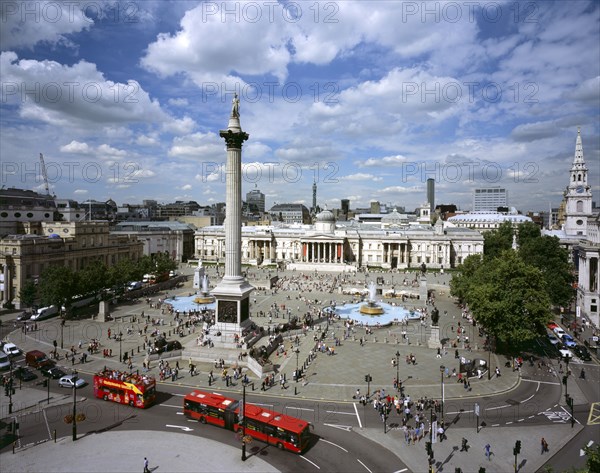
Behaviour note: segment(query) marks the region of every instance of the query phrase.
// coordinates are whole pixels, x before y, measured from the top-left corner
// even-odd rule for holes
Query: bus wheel
[[[129,401],[129,406],[134,407],[134,401],[132,400]]]
[[[205,417],[200,417],[199,422],[203,424],[206,424],[206,420]]]
[[[106,395],[104,395],[103,398],[104,401],[107,401],[108,400],[108,396]]]
[[[283,450],[284,448],[283,444],[279,442],[278,444],[277,442],[277,447],[279,450]]]

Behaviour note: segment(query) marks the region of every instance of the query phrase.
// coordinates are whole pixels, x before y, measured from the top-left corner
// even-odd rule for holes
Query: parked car
[[[556,346],[557,345],[558,345],[560,341],[559,340],[557,337],[551,334],[548,334],[548,338],[551,344]]]
[[[82,378],[73,374],[65,375],[60,378],[58,383],[60,387],[73,388],[74,384],[76,389],[80,388],[86,385],[86,381]]]
[[[552,330],[559,339],[566,333],[561,327],[556,327]]]
[[[561,338],[563,345],[564,345],[568,348],[571,348],[576,346],[577,344],[573,338],[568,334],[564,333]]]
[[[65,376],[66,373],[59,368],[57,367],[56,367],[45,366],[40,369],[41,374],[46,377],[53,379],[58,379],[64,376]]]
[[[18,367],[15,371],[15,375],[16,377],[24,382],[27,382],[33,380],[37,378],[37,375],[27,367]]]
[[[577,346],[573,347],[573,351],[577,357],[584,361],[591,361],[591,356],[589,352],[585,346],[581,345],[575,345]]]
[[[139,289],[140,289],[143,287],[143,283],[140,281],[130,281],[127,287],[127,291],[133,291]]]
[[[5,353],[1,352],[0,353],[0,371],[9,370],[10,368],[11,363],[9,357]]]
[[[559,326],[556,322],[552,321],[548,323],[547,326],[548,329],[553,330]]]
[[[21,355],[21,350],[13,343],[8,342],[10,343],[5,343],[2,348],[3,352],[10,357],[14,357],[19,355],[20,353]]]
[[[562,348],[558,350],[561,358],[568,358],[572,359],[573,357],[573,353],[569,350],[565,348]]]

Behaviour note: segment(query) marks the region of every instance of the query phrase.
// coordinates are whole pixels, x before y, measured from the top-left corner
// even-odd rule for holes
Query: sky
[[[595,1],[423,2],[378,1],[224,2],[162,1],[4,1],[0,2],[0,153],[2,186],[45,191],[38,154],[43,153],[51,192],[62,198],[136,204],[151,198],[161,203],[194,200],[203,205],[225,201],[226,147],[218,131],[227,127],[234,92],[240,96],[240,124],[250,137],[243,147],[243,194],[255,188],[265,193],[267,209],[278,202],[312,204],[312,184],[316,181],[318,206],[339,209],[341,199],[350,199],[351,208],[366,207],[372,200],[412,210],[426,202],[426,179],[435,178],[436,204],[457,204],[461,210],[470,210],[474,188],[500,186],[508,189],[509,205],[523,211],[541,211],[558,206],[567,183],[579,126],[595,201],[600,190],[600,3]]]

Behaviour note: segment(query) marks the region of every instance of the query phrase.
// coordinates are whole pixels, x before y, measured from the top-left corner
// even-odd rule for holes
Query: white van
[[[54,315],[58,314],[58,309],[56,306],[52,305],[51,306],[45,307],[38,309],[36,313],[31,317],[31,320],[42,320],[48,318],[49,318]]]
[[[129,291],[133,291],[139,289],[141,289],[143,286],[142,282],[138,281],[133,281],[129,283],[127,289]]]
[[[1,352],[0,353],[0,371],[8,370],[10,367],[10,362],[9,358],[5,353]]]

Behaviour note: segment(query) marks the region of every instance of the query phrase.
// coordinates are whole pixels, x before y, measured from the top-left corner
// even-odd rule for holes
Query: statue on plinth
[[[233,100],[232,98],[232,103],[231,118],[239,118],[239,104],[240,102],[237,93],[236,94],[235,92]]]

